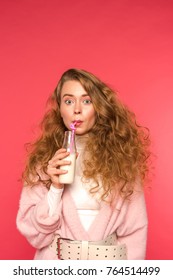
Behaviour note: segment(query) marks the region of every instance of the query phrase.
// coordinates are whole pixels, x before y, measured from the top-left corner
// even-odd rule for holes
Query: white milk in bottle
[[[75,174],[76,156],[75,138],[75,135],[74,130],[72,131],[65,131],[64,141],[63,144],[63,148],[64,148],[68,151],[66,152],[70,152],[70,155],[63,160],[71,161],[71,163],[70,165],[66,165],[60,166],[60,169],[65,170],[69,171],[68,172],[64,174],[60,174],[59,177],[59,183],[64,184],[69,184],[73,183]]]

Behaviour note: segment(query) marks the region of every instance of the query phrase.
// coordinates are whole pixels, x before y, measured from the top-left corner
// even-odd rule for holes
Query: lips
[[[83,122],[84,121],[79,120],[75,120],[77,121],[74,121],[76,127],[80,126]]]

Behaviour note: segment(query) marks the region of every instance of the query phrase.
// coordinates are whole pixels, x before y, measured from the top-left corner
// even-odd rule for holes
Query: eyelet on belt
[[[59,238],[61,237],[57,238],[57,253],[58,259],[62,260],[61,259],[61,255],[60,253],[61,249],[61,245],[60,247],[61,243],[60,242],[61,238]]]

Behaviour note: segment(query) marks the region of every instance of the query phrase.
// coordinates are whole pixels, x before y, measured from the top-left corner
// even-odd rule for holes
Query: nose
[[[80,114],[81,113],[79,109],[75,109],[74,114]]]
[[[75,106],[74,110],[74,114],[80,114],[81,112],[81,108],[79,103],[76,103]]]

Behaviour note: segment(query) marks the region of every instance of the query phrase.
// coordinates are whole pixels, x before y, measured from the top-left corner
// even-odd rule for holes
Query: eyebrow
[[[65,94],[61,97],[63,98],[67,96],[74,97],[74,95],[72,94]],[[80,96],[83,96],[81,97],[89,96],[89,94],[84,94]]]

